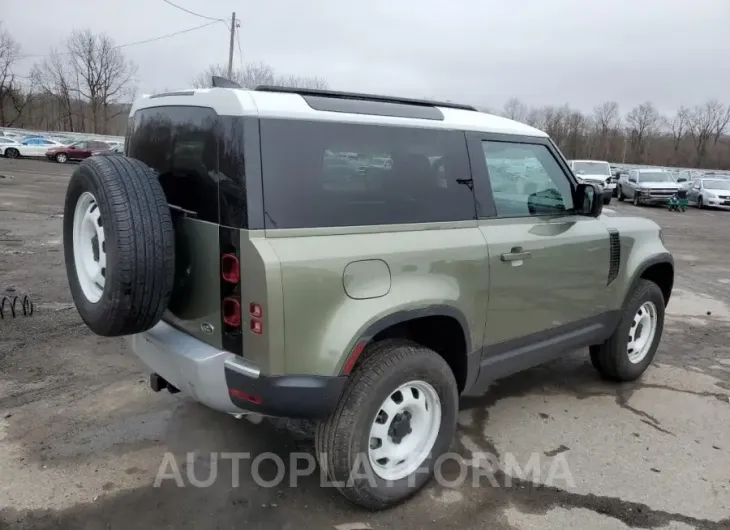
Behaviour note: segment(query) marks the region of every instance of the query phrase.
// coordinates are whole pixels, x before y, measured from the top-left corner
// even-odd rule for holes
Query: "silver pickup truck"
[[[652,168],[643,168],[641,169],[631,169],[627,175],[621,177],[618,183],[618,200],[631,199],[635,205],[664,203],[678,191],[682,185],[675,180],[671,173],[662,169]]]

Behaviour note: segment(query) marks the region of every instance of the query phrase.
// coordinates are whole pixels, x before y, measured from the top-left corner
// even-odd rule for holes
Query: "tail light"
[[[239,300],[233,296],[224,297],[222,304],[222,317],[225,324],[232,327],[239,327],[241,324],[241,309]]]
[[[222,279],[228,283],[233,284],[238,284],[240,280],[240,264],[238,258],[235,254],[228,253],[221,256],[221,271]]]
[[[250,329],[252,333],[259,334],[263,334],[263,324],[261,320],[260,320],[263,316],[263,309],[261,305],[255,302],[252,302],[249,307],[250,325]]]

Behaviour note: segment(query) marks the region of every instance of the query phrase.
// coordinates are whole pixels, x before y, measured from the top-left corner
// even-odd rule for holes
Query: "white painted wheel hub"
[[[80,195],[75,208],[73,222],[73,250],[76,273],[79,284],[88,301],[94,303],[99,301],[104,290],[106,269],[106,252],[104,230],[98,205],[94,196],[90,192],[85,192]]]
[[[656,306],[652,302],[648,301],[641,305],[633,319],[629,333],[629,337],[627,347],[628,358],[631,363],[636,364],[642,362],[650,351],[657,329],[658,319]]]
[[[383,403],[375,417],[370,430],[368,455],[371,467],[378,476],[385,480],[396,481],[407,477],[416,471],[429,455],[436,441],[440,428],[442,412],[440,398],[431,384],[421,381],[412,381],[401,386],[389,395]]]

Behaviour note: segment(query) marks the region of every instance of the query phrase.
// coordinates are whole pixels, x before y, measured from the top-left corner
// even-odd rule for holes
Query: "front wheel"
[[[61,163],[66,163],[68,160],[68,155],[64,153],[57,153],[55,157],[56,162]]]
[[[639,197],[636,193],[633,198],[633,205],[636,206],[640,206],[641,204]]]
[[[404,501],[422,489],[433,476],[436,460],[448,451],[456,430],[458,411],[458,388],[451,368],[436,352],[411,342],[400,340],[387,340],[373,344],[363,352],[364,359],[352,375],[337,407],[328,419],[318,426],[316,434],[316,449],[321,467],[338,490],[351,502],[371,510],[383,509]]]
[[[623,202],[625,198],[625,196],[622,191],[621,187],[619,186],[617,194],[617,199],[619,202]]]
[[[698,196],[697,201],[697,208],[699,209],[703,209],[704,207],[703,200],[702,196]]]
[[[590,346],[591,361],[604,378],[620,381],[632,381],[640,377],[652,362],[662,336],[665,313],[665,304],[663,294],[657,284],[648,280],[640,280],[626,307],[617,327],[611,337],[604,344]]]
[[[603,204],[606,205],[610,205],[612,196],[610,194],[608,195],[604,195],[603,200]]]

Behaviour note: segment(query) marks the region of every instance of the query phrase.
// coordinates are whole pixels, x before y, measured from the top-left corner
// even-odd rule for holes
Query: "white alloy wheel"
[[[629,339],[627,345],[627,351],[630,363],[637,364],[642,362],[650,351],[657,329],[658,319],[656,306],[652,302],[648,301],[640,306],[634,318],[629,331]]]
[[[437,439],[441,423],[442,410],[441,401],[434,387],[424,381],[413,381],[402,385],[388,396],[377,413],[370,430],[368,457],[375,473],[384,480],[395,481],[405,478],[414,473],[430,454]]]
[[[106,254],[104,230],[98,205],[94,196],[90,192],[85,192],[80,195],[76,204],[73,221],[73,250],[76,273],[80,287],[89,302],[96,303],[100,300],[104,289],[106,268]]]
[[[56,158],[57,162],[62,163],[66,163],[68,160],[68,156],[64,153],[60,153],[56,155]]]

